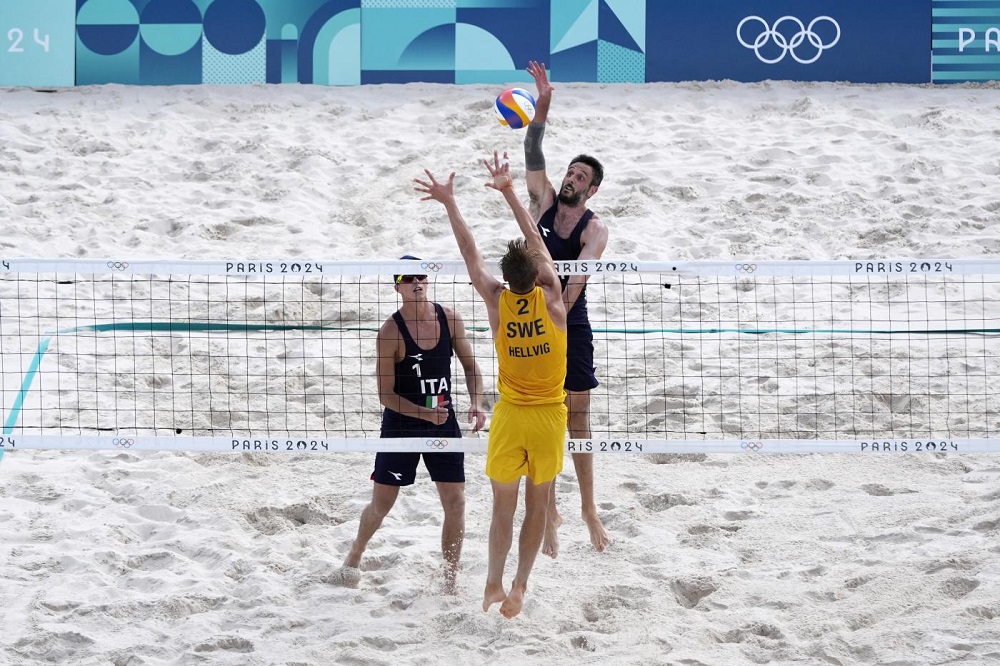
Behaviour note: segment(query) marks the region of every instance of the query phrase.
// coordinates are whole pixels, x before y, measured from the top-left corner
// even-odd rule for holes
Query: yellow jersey
[[[499,326],[495,340],[499,371],[498,389],[502,399],[521,405],[536,405],[560,403],[566,400],[564,386],[567,362],[567,333],[556,327],[549,314],[543,289],[536,286],[531,293],[518,294],[506,289],[501,294],[499,300]]]

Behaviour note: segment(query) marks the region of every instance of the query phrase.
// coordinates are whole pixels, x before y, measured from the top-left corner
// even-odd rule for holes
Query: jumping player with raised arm
[[[537,91],[535,116],[527,128],[524,143],[527,188],[529,193],[529,210],[554,261],[600,259],[608,243],[608,228],[586,204],[596,193],[603,179],[603,167],[597,159],[582,153],[571,160],[557,192],[546,174],[542,144],[553,88],[549,81],[544,64],[532,60],[526,70],[535,80]],[[594,356],[593,335],[587,310],[586,275],[562,277],[563,299],[567,310],[568,358],[566,384],[569,435],[573,439],[589,439],[592,435],[590,425],[590,391],[598,386],[593,360]],[[581,493],[581,515],[589,531],[591,543],[597,551],[603,551],[612,541],[598,514],[594,494],[593,453],[573,453],[573,460]],[[555,490],[553,486],[542,553],[556,558],[559,548],[557,532],[562,520],[556,506]]]
[[[508,619],[521,612],[529,576],[544,538],[548,502],[554,480],[562,468],[565,446],[566,414],[564,384],[566,368],[566,313],[561,294],[561,286],[551,259],[529,213],[513,189],[505,154],[503,164],[494,152],[493,163],[484,162],[492,179],[485,185],[500,192],[511,208],[525,238],[510,241],[499,264],[509,289],[490,273],[454,198],[454,173],[442,184],[426,169],[427,180],[415,180],[425,200],[437,201],[445,206],[454,235],[474,286],[484,301],[497,353],[499,401],[495,404],[488,444],[486,471],[493,489],[493,507],[489,538],[488,572],[482,607],[485,613],[494,603],[500,603],[500,613]],[[521,477],[525,477],[525,513],[520,533],[516,574],[509,590],[504,587],[503,572],[513,539],[513,522],[519,496]]]

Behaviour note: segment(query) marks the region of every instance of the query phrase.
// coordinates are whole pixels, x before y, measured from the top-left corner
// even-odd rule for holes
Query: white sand
[[[598,502],[615,544],[604,555],[593,552],[578,514],[573,472],[559,479],[565,523],[559,560],[539,557],[524,613],[510,622],[480,610],[491,499],[479,455],[469,458],[467,537],[457,598],[440,594],[439,501],[426,476],[404,493],[369,549],[359,590],[330,585],[370,493],[371,455],[271,456],[17,452],[0,464],[0,604],[4,620],[0,664],[608,664],[990,664],[1000,658],[1000,462],[987,455],[597,457]],[[479,160],[494,148],[507,149],[520,166],[522,134],[502,129],[492,119],[493,88],[411,85],[350,88],[271,87],[81,88],[53,94],[0,90],[0,256],[170,258],[393,258],[408,251],[441,257],[459,256],[439,205],[419,202],[410,182],[425,166],[442,175],[458,170],[458,199],[489,256],[515,231],[500,199],[485,190]],[[607,259],[796,259],[995,256],[998,251],[1000,92],[999,88],[704,83],[637,86],[558,85],[545,146],[553,178],[576,152],[591,152],[605,161],[608,179],[592,203],[612,230]]]

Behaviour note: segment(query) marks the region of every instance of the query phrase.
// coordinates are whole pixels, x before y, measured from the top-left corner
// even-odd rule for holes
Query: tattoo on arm
[[[542,141],[544,134],[545,125],[543,122],[529,123],[526,133],[524,142],[525,160],[525,166],[528,171],[545,171],[545,161],[542,149]]]

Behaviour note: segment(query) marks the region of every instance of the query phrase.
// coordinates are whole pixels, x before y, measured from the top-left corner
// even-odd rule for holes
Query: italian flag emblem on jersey
[[[443,395],[430,395],[425,398],[427,408],[434,408],[440,406],[443,401]]]

